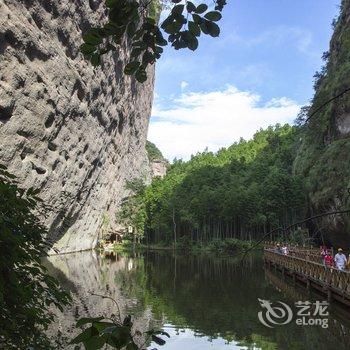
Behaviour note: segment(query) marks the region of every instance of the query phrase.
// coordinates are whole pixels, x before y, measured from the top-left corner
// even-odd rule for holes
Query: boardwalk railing
[[[301,279],[309,285],[311,283],[316,287],[320,287],[325,292],[329,292],[337,294],[339,301],[339,297],[350,300],[350,272],[327,267],[323,265],[320,255],[317,256],[315,253],[308,251],[304,251],[290,250],[288,255],[285,255],[270,248],[264,248],[264,258],[267,263],[277,266],[284,271],[286,270],[290,275],[298,275],[299,279]]]
[[[319,250],[312,250],[308,249],[300,250],[295,249],[295,250],[292,249],[288,251],[288,256],[291,256],[308,261],[309,261],[322,264],[323,263],[321,254],[320,254]]]

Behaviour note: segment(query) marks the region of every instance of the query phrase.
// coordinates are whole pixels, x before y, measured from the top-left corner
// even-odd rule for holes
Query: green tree
[[[216,22],[220,20],[222,16],[221,12],[226,4],[226,0],[214,0],[209,6],[205,3],[196,4],[187,0],[183,3],[179,0],[171,0],[162,4],[157,0],[106,0],[106,6],[108,10],[108,22],[100,27],[91,28],[83,37],[84,43],[80,49],[85,56],[95,66],[99,65],[104,54],[117,50],[117,46],[127,42],[132,49],[129,61],[124,70],[124,74],[133,75],[140,82],[147,81],[147,67],[160,58],[163,52],[163,47],[169,44],[176,50],[187,48],[193,51],[198,48],[198,38],[201,34],[216,37],[220,35],[220,29]],[[164,4],[169,11],[165,19],[159,23],[159,15]]]
[[[134,179],[136,180],[130,181],[126,184],[126,189],[130,191],[129,197],[123,202],[120,210],[117,214],[118,220],[125,225],[132,226],[134,230],[133,234],[133,238],[140,240],[143,236],[146,219],[146,212],[144,200],[144,193],[146,187],[142,179]]]
[[[257,132],[251,141],[241,140],[225,149],[221,149],[216,153],[205,151],[194,156],[187,162],[175,161],[170,167],[166,176],[162,179],[157,179],[139,195],[138,202],[143,204],[142,211],[145,217],[143,230],[149,243],[155,243],[163,241],[169,244],[175,240],[203,244],[213,240],[236,239],[251,240],[276,227],[286,226],[305,215],[307,202],[301,177],[294,175],[292,165],[297,153],[299,138],[299,128],[286,125],[278,125]]]
[[[69,302],[70,298],[59,286],[57,281],[53,277],[49,276],[41,261],[46,254],[47,246],[45,239],[47,233],[46,229],[42,226],[34,213],[40,200],[37,196],[38,192],[32,189],[24,190],[18,187],[14,176],[6,171],[5,167],[0,164],[0,301],[0,347],[8,349],[23,349],[30,347],[37,349],[50,349],[50,343],[44,332],[53,318],[48,308],[52,303],[60,309]]]

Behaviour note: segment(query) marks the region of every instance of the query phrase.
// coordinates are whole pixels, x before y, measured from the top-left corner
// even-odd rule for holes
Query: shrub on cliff
[[[51,344],[43,332],[53,318],[48,309],[49,305],[53,304],[60,308],[70,300],[69,295],[60,289],[56,280],[48,274],[41,262],[46,250],[46,244],[44,239],[46,231],[33,212],[40,200],[37,196],[37,192],[31,188],[27,190],[23,190],[18,187],[14,176],[6,171],[4,166],[0,165],[0,307],[1,311],[0,318],[0,348],[17,349],[33,348],[38,349],[49,349]]]

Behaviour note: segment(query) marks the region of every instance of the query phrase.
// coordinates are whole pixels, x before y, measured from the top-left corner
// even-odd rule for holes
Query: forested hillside
[[[176,161],[171,167],[165,179],[156,179],[149,188],[140,188],[132,199],[137,202],[138,232],[144,233],[150,242],[186,240],[205,242],[217,238],[234,238],[247,239],[256,237],[273,228],[290,224],[298,220],[315,215],[349,209],[350,205],[350,33],[350,0],[342,0],[339,17],[333,21],[334,30],[329,50],[323,54],[324,66],[320,72],[316,72],[314,85],[315,93],[310,105],[304,107],[299,115],[296,126],[276,126],[257,132],[252,140],[239,142],[214,154],[210,152],[204,152],[192,157],[189,162]],[[348,213],[325,215],[316,222],[310,220],[309,224],[313,232],[335,245],[348,246],[350,242],[350,221]]]
[[[140,234],[145,233],[148,242],[157,243],[161,241],[171,242],[176,239],[177,241],[208,242],[214,239],[233,238],[246,239],[255,238],[275,227],[289,224],[305,215],[306,201],[302,178],[292,174],[293,163],[299,144],[300,135],[298,129],[289,125],[277,126],[256,132],[252,140],[246,141],[242,139],[226,149],[222,149],[216,153],[208,152],[199,153],[186,162],[179,160],[173,163],[164,179],[155,179],[149,187],[134,187],[136,195],[123,208],[137,201],[138,206],[132,206],[137,213],[132,216]]]

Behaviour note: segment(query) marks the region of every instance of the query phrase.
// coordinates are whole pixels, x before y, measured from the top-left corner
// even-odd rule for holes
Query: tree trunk
[[[173,225],[174,241],[174,250],[176,249],[177,241],[176,232],[176,228],[175,213],[175,208],[173,208],[173,213],[172,217],[173,221]]]

